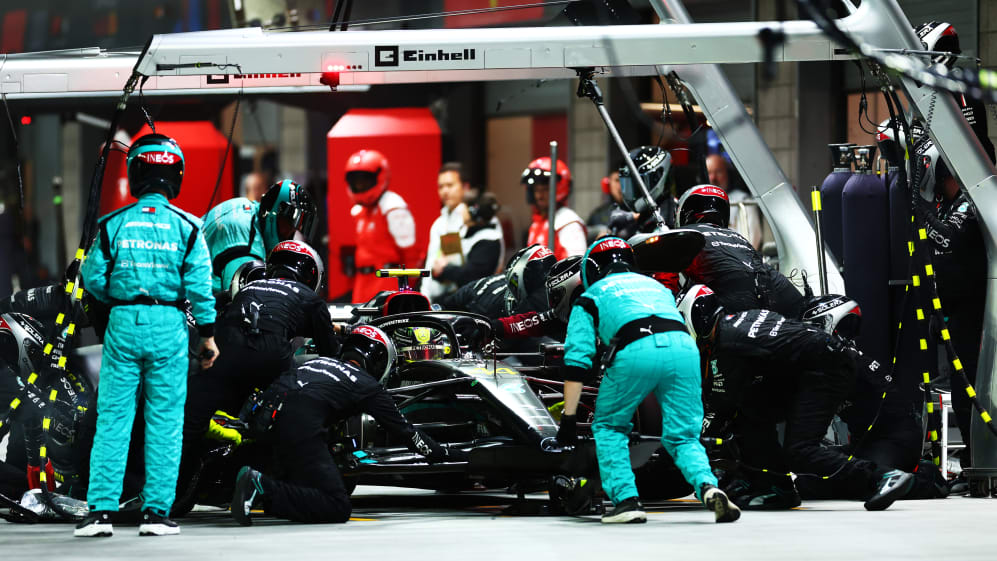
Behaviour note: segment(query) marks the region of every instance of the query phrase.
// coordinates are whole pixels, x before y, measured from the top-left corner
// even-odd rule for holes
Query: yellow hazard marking
[[[948,329],[943,329],[942,328],[941,333],[943,340],[947,340],[946,341],[950,339],[950,335]]]
[[[58,367],[60,368],[64,368],[66,364],[67,358],[68,357],[62,356],[58,361]]]
[[[920,279],[919,275],[913,275],[912,278],[912,284],[916,287],[920,286]]]
[[[930,430],[931,440],[933,441],[937,441],[938,439],[938,435],[937,431],[933,430],[931,432]]]
[[[867,427],[867,431],[871,431],[873,427],[873,424],[871,424]]]
[[[32,372],[27,379],[28,383],[30,384],[34,384],[38,377],[37,373]]]
[[[812,207],[814,211],[821,211],[821,201],[820,192],[816,190],[811,192],[812,198]]]
[[[939,298],[934,298],[932,301],[934,309],[939,310],[937,309],[941,309],[941,305],[940,300]]]
[[[928,401],[926,404],[926,409],[929,414],[934,412],[933,403],[932,401]]]
[[[902,329],[902,322],[898,322],[898,331]]]
[[[909,241],[908,244],[908,250],[910,255],[912,256],[914,253],[914,243],[911,241]]]
[[[975,391],[971,386],[967,386],[965,389],[968,396],[971,398],[976,396],[976,392]]]
[[[931,264],[928,264],[925,266],[926,276],[932,276],[933,274],[933,268]]]
[[[963,369],[962,364],[960,359],[956,358],[953,362],[953,366],[955,370],[959,371]]]
[[[81,288],[77,288],[75,295],[75,299],[77,300],[81,300],[83,296],[83,289]]]
[[[936,466],[939,465],[940,465],[940,459],[939,457],[935,457],[933,458],[933,462]]]
[[[47,457],[47,448],[46,446],[42,446],[39,451],[39,453],[40,457]]]
[[[920,349],[923,350],[927,350],[928,347],[926,339],[920,339]]]
[[[49,396],[49,401],[55,401],[58,393],[56,389],[52,389]]]
[[[21,402],[19,398],[14,398],[10,405],[11,409],[15,409],[19,406]]]
[[[369,522],[375,521],[378,519],[370,518],[362,518],[352,517],[348,520],[352,521],[356,521]]]
[[[926,230],[924,228],[920,228],[918,232],[919,238],[921,240],[926,240],[927,238]]]
[[[47,417],[46,416],[43,420],[43,428],[45,431],[49,430],[51,422],[51,419]]]
[[[723,439],[721,438],[716,438],[716,444],[718,445],[722,445],[723,443]]]
[[[923,310],[924,309],[918,308],[916,310],[916,316],[918,320],[925,320],[925,316]]]
[[[983,411],[982,413],[981,411],[981,416],[982,420],[986,423],[990,423],[991,421],[991,417],[987,411]]]
[[[44,470],[39,473],[39,481],[43,483],[46,482],[47,476],[47,474]]]
[[[65,318],[65,314],[60,312],[57,316],[56,320],[56,324],[61,326]]]

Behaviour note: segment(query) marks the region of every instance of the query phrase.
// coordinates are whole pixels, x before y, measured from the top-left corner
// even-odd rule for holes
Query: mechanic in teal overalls
[[[175,497],[188,367],[188,331],[183,306],[188,299],[202,339],[199,346],[202,368],[210,368],[218,354],[213,337],[215,315],[209,254],[201,232],[201,221],[167,202],[179,195],[184,167],[183,154],[173,139],[153,133],[133,142],[127,157],[127,171],[131,194],[139,200],[100,219],[97,238],[81,269],[85,290],[111,308],[104,342],[97,402],[98,411],[97,428],[91,456],[88,498],[90,512],[73,533],[78,537],[110,536],[113,532],[109,513],[118,510],[131,430],[139,391],[144,399],[146,430],[144,502],[140,535],[179,534],[179,527],[167,517]]]
[[[210,254],[213,273],[212,280],[213,290],[216,295],[229,291],[232,277],[241,264],[255,260],[265,261],[270,252],[278,243],[295,238],[295,233],[300,233],[304,241],[308,241],[315,221],[317,210],[310,194],[302,187],[290,180],[286,179],[271,186],[259,202],[244,198],[229,199],[215,206],[203,217],[205,238]]]
[[[662,409],[662,444],[704,505],[715,513],[717,522],[734,522],[741,513],[719,488],[700,439],[703,416],[698,348],[686,329],[671,292],[656,280],[637,273],[633,251],[629,244],[620,238],[608,237],[594,242],[584,255],[582,273],[583,292],[572,307],[565,341],[564,410],[557,439],[563,444],[573,444],[576,438],[576,413],[582,386],[597,360],[597,341],[608,344],[601,362],[607,366],[599,389],[592,426],[603,488],[614,504],[614,509],[602,517],[602,523],[646,522],[646,515],[640,502],[630,461],[628,442],[635,410],[647,395],[653,393]]]

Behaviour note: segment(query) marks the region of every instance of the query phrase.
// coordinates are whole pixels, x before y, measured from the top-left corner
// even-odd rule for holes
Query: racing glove
[[[559,429],[556,436],[556,440],[561,444],[565,446],[575,445],[577,438],[577,415],[562,415]]]
[[[540,313],[530,312],[505,317],[492,320],[493,332],[501,337],[518,338],[538,337],[545,335],[545,325],[556,318],[555,310],[550,309]]]

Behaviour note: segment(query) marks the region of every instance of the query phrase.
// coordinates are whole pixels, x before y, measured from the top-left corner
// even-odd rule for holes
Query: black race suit
[[[706,240],[704,247],[683,274],[694,284],[706,284],[716,293],[721,304],[727,310],[733,312],[752,309],[769,309],[788,317],[799,317],[803,302],[803,296],[786,277],[763,262],[761,257],[747,239],[734,230],[706,224],[694,224],[682,227],[703,233]]]
[[[193,474],[200,451],[199,444],[213,414],[218,409],[235,415],[255,388],[266,388],[276,377],[294,368],[291,340],[296,336],[313,337],[320,356],[338,355],[339,345],[327,306],[323,299],[306,285],[291,280],[263,279],[249,284],[240,291],[216,323],[215,336],[220,354],[213,367],[189,378],[183,433],[184,443],[177,497],[183,496],[179,491],[186,488],[187,481]]]
[[[707,382],[704,386],[708,405],[719,421],[737,413],[732,425],[742,462],[750,468],[762,468],[776,474],[794,471],[799,477],[831,476],[842,491],[858,489],[861,496],[871,496],[881,475],[888,471],[869,461],[848,456],[839,449],[823,446],[822,439],[839,406],[851,395],[856,385],[856,369],[859,364],[864,385],[877,378],[883,367],[863,356],[843,340],[800,321],[789,319],[769,310],[749,310],[720,316],[712,347],[705,352]],[[783,446],[777,442],[776,423],[784,420],[786,424]]]
[[[479,314],[486,317],[495,318],[505,316],[505,297],[507,283],[504,274],[495,274],[464,285],[456,291],[440,297],[438,301],[443,310],[465,311]]]
[[[275,474],[262,476],[262,503],[267,514],[299,522],[346,522],[350,517],[351,503],[338,469],[330,451],[326,435],[330,426],[346,418],[366,412],[393,437],[424,456],[446,456],[442,447],[409,423],[398,410],[392,398],[374,378],[355,365],[324,357],[305,362],[293,373],[279,377],[267,391],[267,397],[278,396],[283,403],[271,430],[274,444]]]

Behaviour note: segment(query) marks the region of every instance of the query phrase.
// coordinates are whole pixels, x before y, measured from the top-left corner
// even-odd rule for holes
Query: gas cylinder
[[[858,338],[859,349],[885,364],[889,356],[889,324],[890,314],[889,295],[890,251],[889,204],[887,187],[883,180],[873,173],[872,166],[876,150],[875,144],[852,147],[855,172],[843,186],[841,199],[843,259],[846,294],[859,303],[863,316],[861,332]]]
[[[853,155],[851,148],[856,145],[852,143],[828,144],[831,153],[833,165],[832,171],[825,179],[820,187],[822,211],[821,216],[821,227],[826,247],[841,265],[843,257],[842,246],[842,227],[841,196],[844,185],[853,174],[851,167]]]

